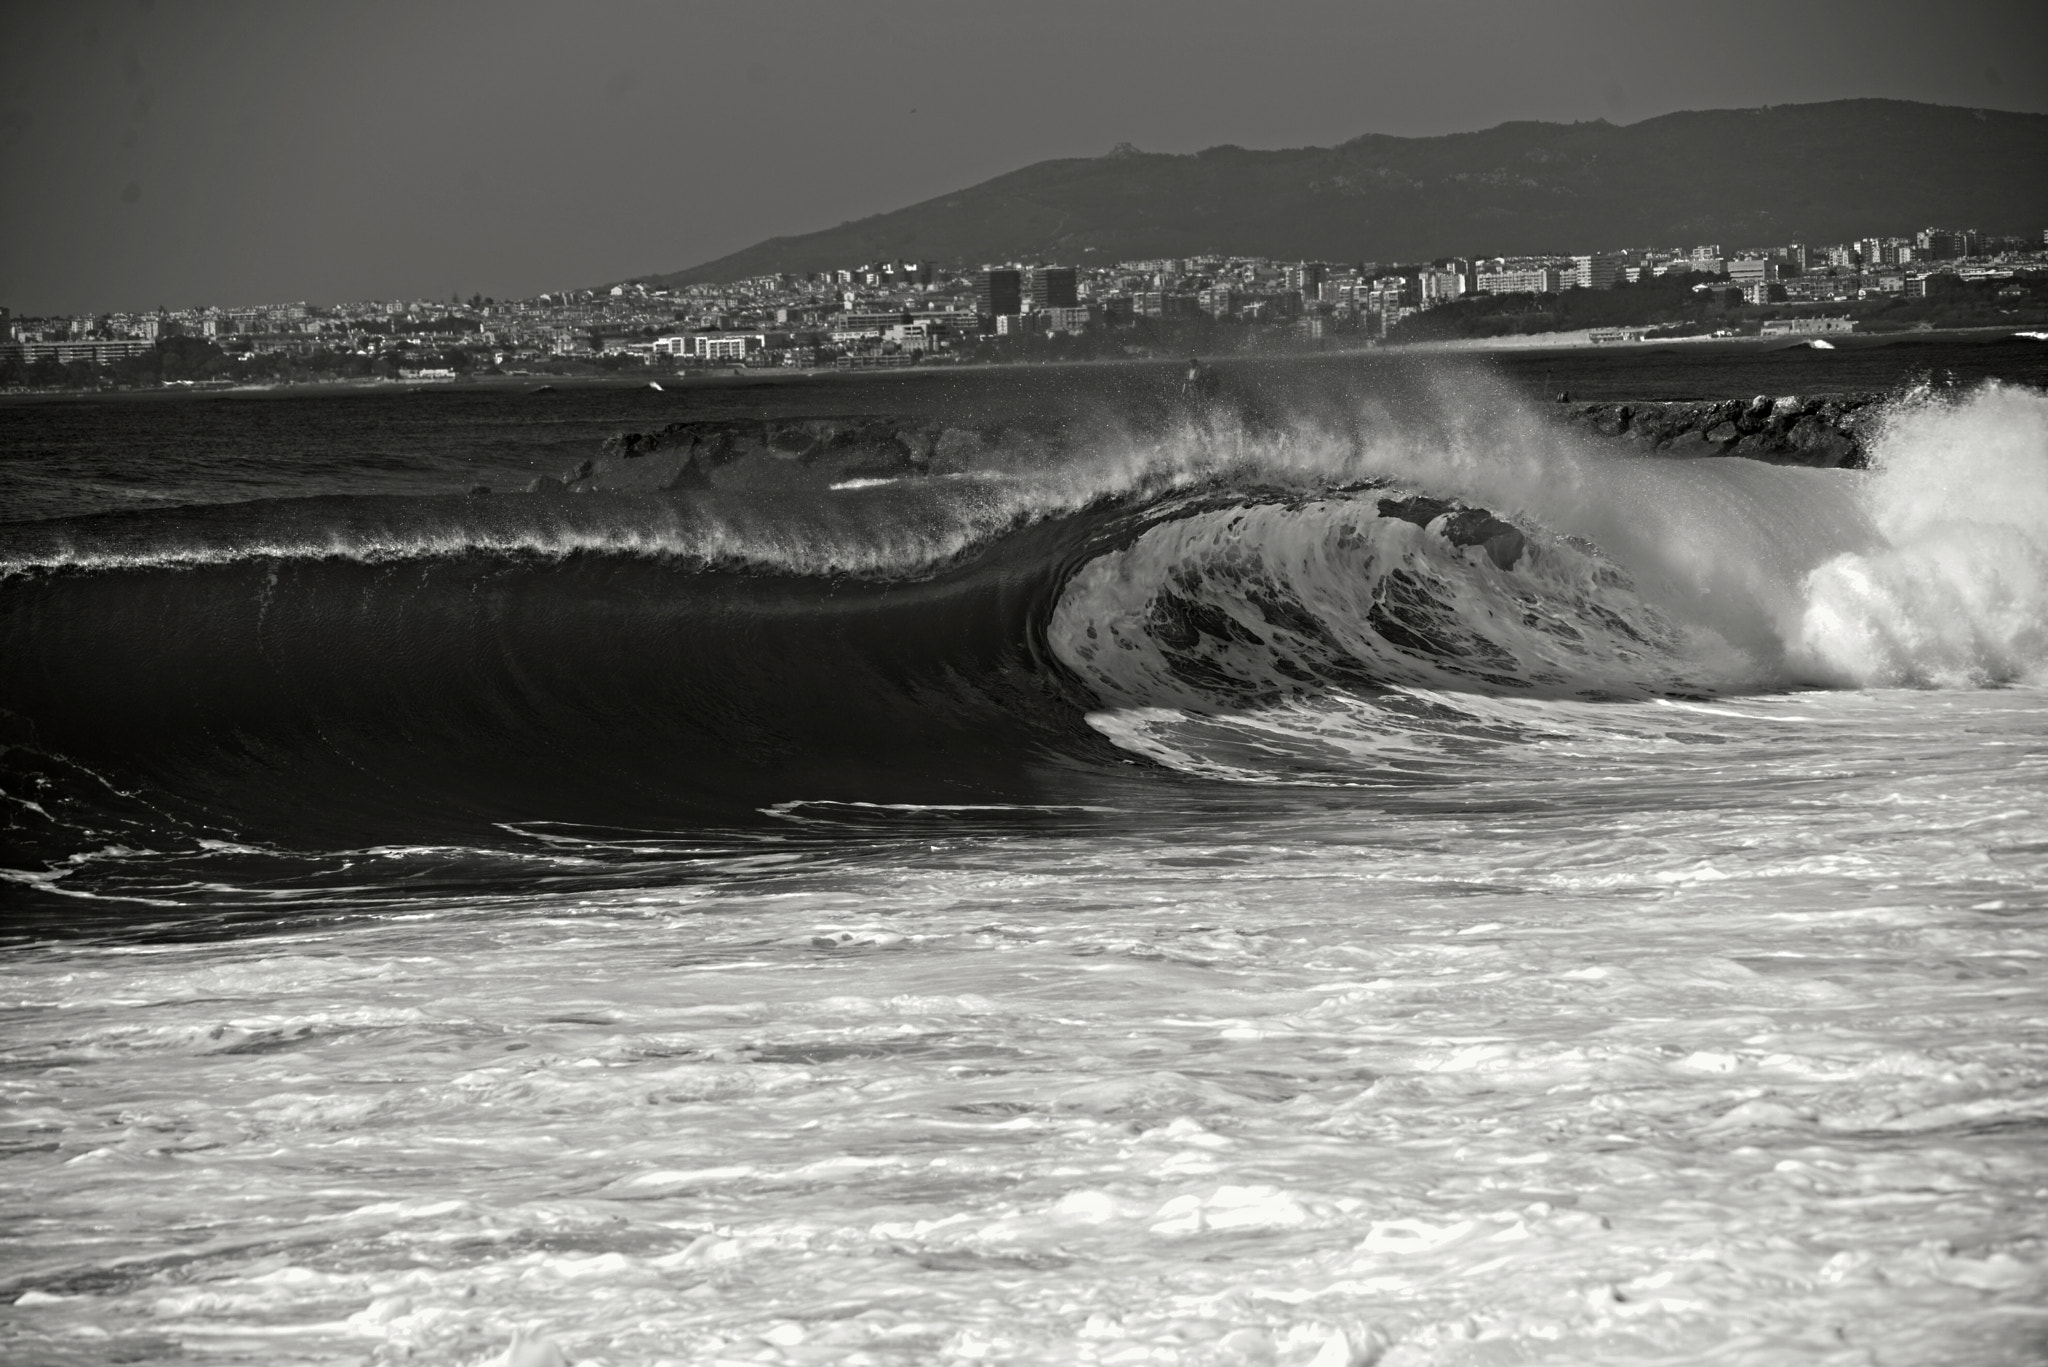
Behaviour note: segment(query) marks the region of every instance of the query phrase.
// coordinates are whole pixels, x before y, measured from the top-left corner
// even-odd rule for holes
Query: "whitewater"
[[[348,447],[348,410],[293,439],[332,463],[311,488],[227,442],[157,463],[177,499],[137,499],[110,476],[93,504],[0,524],[0,783],[9,822],[0,872],[0,1356],[19,1363],[892,1364],[2018,1364],[2048,1357],[2048,396],[2025,382],[1899,385],[1857,471],[1642,456],[1549,420],[1508,385],[1431,371],[1312,404],[1219,405],[1126,424],[1107,400],[1081,446],[1004,452],[974,470],[659,495],[439,496]],[[545,468],[511,436],[471,468]],[[436,429],[411,409],[398,452]]]

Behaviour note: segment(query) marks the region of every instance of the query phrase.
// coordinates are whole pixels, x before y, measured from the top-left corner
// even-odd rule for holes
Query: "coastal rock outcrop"
[[[1736,456],[1772,463],[1825,468],[1861,468],[1867,464],[1866,442],[1878,411],[1878,395],[1823,395],[1815,396],[1758,396],[1752,400],[1566,403],[1557,407],[1564,420],[1650,453],[1677,458]]]

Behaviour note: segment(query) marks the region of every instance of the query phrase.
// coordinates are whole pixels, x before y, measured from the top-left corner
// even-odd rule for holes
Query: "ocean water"
[[[8,846],[0,867],[0,1356],[11,1362],[1041,1364],[2008,1364],[2048,1358],[2048,402],[2027,360],[2003,379],[1902,359],[1868,472],[1628,457],[1548,422],[1532,392],[1618,384],[1553,357],[1524,372],[1312,365],[1233,374],[1242,403],[1174,413],[1165,370],[681,391],[128,401],[0,408],[0,699]],[[847,411],[849,406],[1084,416],[1094,436],[969,473],[665,496],[463,497],[563,467],[607,433],[687,417]],[[1749,386],[1764,362],[1750,353],[1658,361],[1670,397]]]

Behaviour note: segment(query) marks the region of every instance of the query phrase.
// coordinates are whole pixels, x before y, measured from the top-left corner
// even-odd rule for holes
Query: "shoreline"
[[[456,379],[347,378],[315,381],[119,389],[49,389],[0,392],[0,405],[90,400],[142,401],[151,399],[329,397],[363,394],[523,392],[589,390],[675,392],[703,388],[800,383],[833,385],[1025,371],[1039,373],[1118,366],[1173,367],[1184,363],[1178,355],[1055,361],[946,362],[902,367],[841,369],[725,369],[704,374],[618,375],[480,375]],[[1648,356],[1669,348],[1740,354],[1805,348],[1808,337],[1691,337],[1596,343],[1581,329],[1567,332],[1304,350],[1201,355],[1203,363],[1223,367],[1399,358]],[[2017,338],[2035,330],[2016,323],[1990,326],[1828,336],[1838,351],[1864,351],[1905,342],[1988,341]]]

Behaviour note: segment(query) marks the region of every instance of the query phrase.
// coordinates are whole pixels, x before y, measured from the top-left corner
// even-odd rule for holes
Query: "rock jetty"
[[[539,476],[526,487],[529,494],[646,493],[711,488],[768,488],[1018,468],[1059,459],[1089,435],[1053,419],[1021,418],[979,425],[861,415],[857,417],[675,422],[652,431],[622,433],[607,440],[598,454],[558,476]],[[1861,467],[1867,464],[1866,442],[1878,412],[1878,396],[1824,395],[1705,401],[1572,402],[1563,397],[1547,410],[1560,421],[1648,456],[1663,458],[1736,457],[1819,468]]]
[[[1751,400],[1573,403],[1561,399],[1557,411],[1568,422],[1652,454],[1675,458],[1736,456],[1772,463],[1827,468],[1867,466],[1866,444],[1879,411],[1880,395],[1824,395],[1820,396],[1758,396]]]

